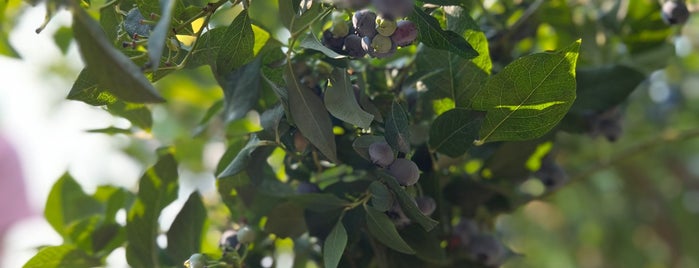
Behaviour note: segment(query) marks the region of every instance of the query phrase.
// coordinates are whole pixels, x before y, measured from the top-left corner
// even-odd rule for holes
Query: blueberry
[[[690,13],[684,1],[674,0],[669,0],[662,4],[662,10],[661,15],[664,22],[669,25],[681,24],[685,24],[689,19]]]
[[[399,46],[406,46],[411,44],[417,38],[418,32],[416,25],[412,21],[403,20],[398,22],[397,23],[396,29],[391,36],[392,41]]]
[[[237,232],[233,230],[226,230],[221,236],[220,240],[219,241],[219,247],[224,253],[231,252],[237,250],[240,244],[238,237]]]
[[[361,10],[355,12],[352,18],[353,26],[357,34],[361,37],[374,37],[376,34],[376,13],[369,10]]]
[[[316,193],[320,192],[320,188],[316,185],[312,183],[304,181],[301,181],[298,185],[296,189],[296,192],[300,194]]]
[[[408,186],[415,184],[419,178],[419,170],[416,164],[410,160],[402,158],[398,158],[388,168],[388,173],[394,177],[401,185]]]
[[[435,211],[437,206],[436,201],[432,198],[428,196],[422,196],[415,198],[415,201],[417,206],[423,215],[429,216],[430,215]]]
[[[539,179],[546,188],[547,191],[553,190],[558,188],[565,184],[568,180],[568,176],[564,169],[556,163],[551,154],[549,154],[542,159],[541,166],[539,170],[534,173],[534,176]]]
[[[467,246],[467,252],[471,259],[484,265],[490,267],[498,267],[503,264],[507,257],[507,250],[503,244],[495,236],[488,234],[479,234],[471,237],[469,244]]]
[[[338,53],[341,53],[344,45],[344,37],[338,37],[340,38],[335,37],[330,29],[324,31],[322,36],[321,43],[326,47]]]
[[[347,54],[352,57],[356,58],[360,58],[365,56],[366,55],[366,51],[362,48],[362,38],[356,35],[352,34],[351,34],[346,37],[345,36],[344,45],[344,49]]]
[[[376,142],[369,145],[368,151],[371,161],[375,164],[381,167],[387,167],[394,162],[395,158],[393,150],[388,143],[384,142]]]

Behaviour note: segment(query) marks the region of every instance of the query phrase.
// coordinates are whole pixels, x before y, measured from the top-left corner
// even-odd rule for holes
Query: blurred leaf
[[[141,12],[147,16],[150,16],[150,14],[160,14],[160,6],[159,1],[149,0],[134,0],[136,5]]]
[[[56,31],[53,36],[55,44],[57,45],[61,52],[65,55],[73,38],[73,34],[71,28],[69,27],[64,26],[62,27],[61,27],[57,30]]]
[[[386,142],[386,139],[382,136],[366,135],[356,137],[352,145],[354,149],[359,155],[367,160],[371,161],[371,158],[368,152],[368,149],[371,144],[378,142]]]
[[[102,205],[90,196],[85,193],[77,182],[73,178],[70,174],[66,173],[54,183],[50,192],[45,205],[44,215],[49,224],[60,234],[64,237],[68,237],[68,226],[75,222],[89,217],[93,215],[101,215],[104,209]]]
[[[98,88],[98,83],[93,75],[92,76],[86,68],[80,72],[69,93],[66,99],[81,101],[94,106],[100,106],[114,103],[118,100],[113,94],[104,90]]]
[[[417,225],[411,224],[401,229],[399,232],[408,245],[410,245],[415,251],[417,257],[423,260],[439,264],[446,264],[447,258],[445,250],[440,245],[440,241],[437,236],[435,229],[431,232],[426,232]]]
[[[385,185],[378,181],[373,181],[369,186],[369,191],[371,194],[371,203],[372,207],[379,211],[384,212],[390,209],[393,205],[394,201],[388,189]]]
[[[223,110],[224,104],[224,100],[218,100],[212,105],[207,110],[205,114],[200,121],[197,126],[192,132],[194,137],[198,136],[203,133],[206,129],[209,122]]]
[[[227,32],[227,28],[222,27],[218,27],[205,32],[198,38],[191,51],[189,59],[186,64],[186,68],[195,68],[204,65],[210,65],[215,72],[216,62],[220,48],[221,42]]]
[[[432,151],[437,151],[453,158],[461,156],[472,146],[474,141],[478,138],[478,132],[483,119],[472,111],[463,109],[452,109],[442,114],[435,119],[430,127],[429,140],[429,145]]]
[[[119,101],[112,104],[107,105],[108,111],[113,114],[123,117],[127,119],[135,126],[145,130],[150,130],[152,126],[153,122],[152,115],[149,108],[143,104],[127,103]]]
[[[284,78],[288,87],[289,109],[296,125],[306,138],[326,157],[331,161],[337,163],[337,150],[330,117],[325,106],[319,97],[299,82],[294,75],[291,64],[288,64],[284,74]]]
[[[226,122],[231,122],[242,118],[246,116],[247,112],[251,110],[257,102],[259,98],[260,84],[260,74],[262,61],[262,57],[257,57],[255,60],[226,75],[218,76],[219,83],[223,88],[225,99],[224,118]]]
[[[168,34],[171,30],[171,22],[175,5],[177,1],[173,0],[159,0],[161,13],[158,21],[153,30],[152,30],[148,39],[147,47],[149,56],[149,62],[152,66],[152,70],[157,70],[159,66],[160,62],[166,42],[169,42],[168,38]]]
[[[472,59],[478,56],[478,52],[462,37],[457,33],[447,30],[443,30],[436,19],[423,11],[420,7],[415,7],[408,19],[416,24],[418,31],[418,40],[427,46],[432,48],[449,51],[467,60]]]
[[[101,224],[103,216],[98,214],[95,214],[85,218],[75,221],[66,227],[65,231],[67,235],[65,240],[66,242],[76,246],[87,253],[94,255],[95,251],[93,248],[93,239],[92,235]]]
[[[339,220],[333,228],[327,237],[324,242],[323,249],[323,255],[324,267],[329,268],[333,268],[337,267],[341,259],[348,240],[347,233],[345,229],[341,220]]]
[[[394,100],[391,107],[390,113],[387,117],[385,125],[385,138],[389,145],[396,150],[408,154],[410,151],[410,133],[408,115],[407,113],[401,104]]]
[[[373,121],[373,116],[361,109],[355,96],[351,81],[346,69],[338,68],[334,68],[330,78],[331,85],[329,85],[324,94],[324,103],[326,107],[331,114],[339,119],[357,126],[364,129],[368,129]]]
[[[120,209],[128,207],[133,201],[135,197],[133,193],[123,188],[118,187],[109,185],[100,185],[97,189],[93,195],[94,199],[105,205],[104,220],[108,223],[116,223],[115,218],[116,214]]]
[[[265,231],[276,235],[281,238],[287,238],[285,237],[295,238],[306,232],[307,229],[304,217],[303,208],[289,201],[279,204],[270,211],[268,217],[265,227]]]
[[[465,4],[463,0],[423,0],[424,4],[425,3],[440,5],[444,6],[459,5],[463,5]]]
[[[20,56],[17,52],[12,46],[9,41],[9,37],[7,33],[6,32],[2,32],[1,34],[0,32],[0,55],[19,59],[21,57]]]
[[[133,132],[129,129],[120,128],[112,126],[110,127],[99,129],[93,129],[87,130],[87,132],[92,133],[99,133],[111,135],[122,134],[130,135]]]
[[[145,37],[149,37],[153,28],[152,24],[142,22],[146,20],[143,15],[136,6],[128,11],[123,19],[123,28],[126,32],[132,39],[134,36]],[[116,15],[121,17],[121,14]],[[116,20],[119,21],[119,19]]]
[[[59,246],[51,246],[43,248],[24,265],[23,268],[63,268],[86,267],[92,267],[101,266],[102,264],[100,260],[89,256],[83,251],[71,245],[63,245]]]
[[[296,195],[290,197],[288,200],[308,210],[316,212],[324,212],[333,210],[345,207],[351,204],[345,200],[338,197],[332,194],[318,193],[310,193],[306,194]]]
[[[299,15],[297,11],[298,6],[294,7],[293,1],[287,0],[279,0],[278,4],[279,6],[279,14],[283,24],[290,31],[292,36],[296,36],[309,27],[314,22],[329,14],[332,9],[328,9],[322,10],[320,3],[313,3],[310,9],[306,10],[303,14]]]
[[[254,150],[261,146],[265,146],[269,145],[269,142],[260,140],[254,133],[250,138],[248,142],[238,153],[216,177],[220,180],[237,174],[244,170],[248,164],[250,157]]]
[[[127,235],[126,258],[130,266],[137,267],[157,267],[159,262],[158,255],[159,249],[156,243],[156,238],[159,234],[159,224],[158,219],[162,209],[176,199],[178,190],[178,178],[177,163],[172,154],[166,153],[161,155],[158,161],[154,166],[147,170],[140,180],[139,185],[137,199],[128,212],[126,228]]]
[[[215,45],[218,46],[218,53],[216,58],[215,73],[222,74],[227,74],[249,62],[254,56],[253,49],[255,45],[255,35],[253,31],[250,19],[246,10],[243,10],[226,29],[226,32],[223,34]]]
[[[399,234],[393,222],[389,219],[387,215],[369,206],[365,206],[366,216],[366,223],[370,234],[379,241],[385,245],[399,252],[407,254],[415,254],[415,252],[403,239]]]
[[[98,255],[105,255],[112,252],[115,249],[123,246],[125,241],[126,241],[125,228],[120,225],[116,223],[104,223],[95,230],[91,234],[92,245],[91,246],[94,252]]]
[[[190,255],[196,252],[200,252],[201,241],[205,231],[205,224],[207,220],[207,211],[202,201],[201,195],[195,190],[189,197],[180,211],[175,218],[167,233],[167,240],[168,242],[167,251],[172,260],[178,263],[183,260],[188,259]]]
[[[597,112],[604,111],[619,104],[625,100],[638,85],[647,78],[644,74],[632,68],[621,65],[613,65],[609,66],[604,66],[592,69],[579,69],[576,74],[577,86],[577,97],[569,111],[579,113],[592,111]]]
[[[473,107],[478,110],[487,111],[480,133],[480,143],[487,142],[509,140],[525,140],[539,137],[550,131],[565,115],[575,100],[575,68],[581,41],[577,41],[558,53],[539,53],[523,57],[509,64],[499,73],[491,77],[486,84],[485,88],[474,97]]]
[[[339,54],[323,45],[313,33],[309,32],[303,39],[300,44],[301,47],[314,50],[321,52],[327,56],[331,58],[336,59],[346,58],[346,56]]]
[[[73,15],[73,29],[75,38],[79,45],[81,54],[87,65],[86,69],[90,76],[95,76],[101,87],[106,88],[122,100],[139,103],[144,102],[163,102],[164,100],[142,73],[140,68],[134,64],[131,60],[114,48],[97,22],[96,22],[81,8],[75,8]]]
[[[401,207],[406,216],[420,225],[427,231],[432,230],[438,223],[438,222],[424,215],[419,209],[415,203],[414,200],[396,180],[395,178],[389,175],[384,172],[378,172],[379,177],[380,181],[384,183],[392,192],[394,197]]]

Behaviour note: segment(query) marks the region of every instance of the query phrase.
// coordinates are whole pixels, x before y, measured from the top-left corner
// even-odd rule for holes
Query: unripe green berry
[[[345,21],[333,21],[333,24],[331,29],[331,33],[332,33],[334,38],[343,38],[349,34],[349,27],[347,22]]]
[[[194,253],[196,254],[191,255],[189,259],[188,260],[184,262],[184,266],[188,268],[202,268],[206,267],[206,263],[207,259],[205,255],[198,253]]]
[[[379,16],[376,20],[376,29],[379,34],[384,36],[389,37],[394,33],[397,27],[397,24],[395,20],[384,18]]]
[[[254,242],[256,236],[254,230],[251,229],[247,226],[245,226],[238,230],[238,239],[240,243],[244,244],[248,244]]]
[[[381,35],[377,35],[372,39],[371,46],[376,53],[386,53],[390,51],[392,47],[392,42],[390,38],[390,37],[385,36]]]

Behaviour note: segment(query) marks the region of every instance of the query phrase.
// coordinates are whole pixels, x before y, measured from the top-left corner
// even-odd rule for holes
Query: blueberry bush
[[[55,35],[57,45],[64,47],[74,40],[85,63],[66,98],[99,107],[132,123],[128,128],[113,127],[90,130],[105,135],[124,135],[133,143],[125,150],[143,163],[152,163],[140,179],[136,191],[106,184],[87,194],[68,172],[56,181],[46,203],[45,217],[65,242],[61,245],[43,247],[24,267],[101,267],[113,250],[124,247],[128,264],[133,267],[246,267],[271,266],[281,251],[293,251],[293,267],[497,267],[528,254],[508,248],[494,228],[496,219],[533,201],[547,197],[581,176],[571,177],[557,162],[557,155],[573,149],[558,146],[559,136],[584,135],[614,142],[622,138],[626,99],[656,70],[664,68],[675,53],[672,40],[691,16],[686,2],[677,0],[596,1],[536,0],[479,1],[475,0],[116,0],[28,0],[32,5],[45,1],[47,16],[38,33],[58,10],[68,9],[73,23]],[[166,231],[158,222],[162,210],[177,198],[182,170],[215,175],[218,195],[214,202],[194,191]],[[223,141],[227,148],[214,169],[203,165],[203,150],[210,141]],[[6,10],[17,7],[12,1],[0,1],[2,26],[11,26]],[[3,40],[0,52],[13,57],[13,49]],[[116,220],[118,211],[126,211],[125,224]],[[163,235],[168,243],[156,242]]]

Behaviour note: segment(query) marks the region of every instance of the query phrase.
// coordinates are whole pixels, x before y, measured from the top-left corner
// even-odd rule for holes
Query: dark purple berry
[[[498,267],[503,264],[507,257],[507,250],[503,244],[495,236],[487,234],[483,234],[481,235],[476,235],[470,238],[470,241],[467,246],[467,251],[471,259],[488,267]]]
[[[480,229],[477,223],[472,219],[465,218],[461,218],[457,224],[452,230],[453,235],[459,238],[461,246],[466,246],[470,243],[471,238],[480,233]]]
[[[375,164],[381,167],[388,167],[395,159],[393,150],[388,143],[384,142],[376,142],[369,145],[368,151],[371,161]]]
[[[399,46],[405,46],[409,45],[417,38],[418,32],[416,25],[412,21],[403,20],[397,22],[397,26],[396,29],[391,37],[394,43],[395,43]]]
[[[343,48],[344,44],[344,37],[337,38],[333,36],[333,33],[328,29],[323,32],[322,40],[321,41],[324,46],[338,53],[342,53]]]
[[[386,212],[387,216],[392,220],[395,226],[400,228],[401,227],[407,226],[411,221],[405,214],[402,209],[398,202],[393,202],[393,206],[387,211]]]
[[[378,13],[387,18],[396,19],[402,18],[412,14],[415,3],[415,0],[372,0],[372,3],[375,7]]]
[[[662,10],[661,15],[664,22],[669,25],[681,24],[685,24],[689,19],[690,13],[684,1],[674,0],[667,0],[662,6]]]
[[[219,243],[219,247],[224,253],[229,252],[235,251],[239,247],[240,243],[238,239],[238,236],[236,231],[232,230],[226,230],[221,236]]]
[[[597,114],[589,115],[587,119],[589,127],[589,133],[592,137],[603,136],[609,141],[613,142],[619,139],[623,132],[622,121],[622,110],[618,107],[614,107],[612,108]]]
[[[376,13],[369,10],[361,10],[355,12],[352,19],[353,26],[357,34],[361,37],[374,37],[376,34]]]
[[[430,215],[436,210],[436,205],[437,207],[436,201],[432,198],[428,196],[421,196],[416,198],[415,197],[415,201],[417,206],[423,215],[429,216]]]
[[[388,173],[394,177],[401,185],[408,186],[415,184],[418,180],[420,175],[419,170],[416,164],[410,160],[402,158],[398,158],[400,159],[395,159],[393,163],[388,167]]]
[[[296,189],[296,192],[300,194],[316,193],[320,192],[320,188],[316,185],[312,183],[303,181],[301,181],[298,185]]]
[[[345,36],[344,45],[344,49],[347,54],[352,57],[356,58],[360,58],[365,56],[366,55],[366,51],[362,48],[362,38],[356,35],[352,34],[351,34],[346,37]]]
[[[539,170],[534,173],[534,176],[540,180],[544,185],[548,191],[559,188],[568,181],[568,176],[561,166],[556,163],[551,154],[549,154],[542,159],[541,166]]]

